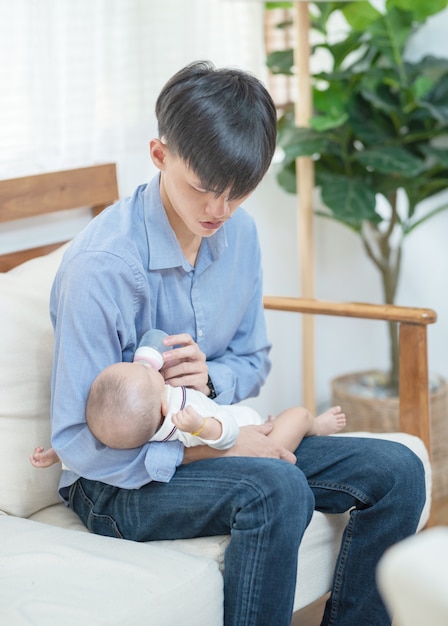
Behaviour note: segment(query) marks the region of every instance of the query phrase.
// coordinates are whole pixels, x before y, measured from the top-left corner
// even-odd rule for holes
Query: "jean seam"
[[[334,580],[332,590],[332,603],[329,617],[328,626],[334,624],[337,618],[338,607],[340,594],[346,561],[351,545],[353,534],[353,529],[355,521],[354,515],[352,512],[346,527],[344,539],[340,549],[338,564],[334,574]]]
[[[342,583],[344,576],[345,565],[350,549],[353,533],[353,529],[355,521],[354,513],[352,511],[345,530],[343,542],[340,547],[338,562],[334,574],[332,589],[332,601],[330,613],[328,617],[328,626],[332,626],[337,621],[338,606]],[[366,493],[349,485],[325,481],[314,481],[310,480],[309,484],[311,488],[315,488],[326,489],[330,491],[337,491],[345,493],[355,498],[360,502],[367,505],[372,502]]]
[[[373,504],[372,500],[365,492],[355,488],[352,486],[338,483],[328,482],[315,481],[309,480],[308,483],[311,488],[315,488],[326,489],[332,491],[337,491],[345,493],[352,496],[361,502],[366,505]]]

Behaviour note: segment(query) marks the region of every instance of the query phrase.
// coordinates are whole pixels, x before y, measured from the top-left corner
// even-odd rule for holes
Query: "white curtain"
[[[129,188],[149,165],[149,160],[136,167],[147,150],[148,140],[156,134],[154,107],[156,96],[166,80],[185,64],[198,59],[210,59],[218,66],[230,65],[244,68],[265,79],[263,41],[262,3],[224,0],[0,0],[0,179],[108,161],[116,161],[123,176],[129,175]]]

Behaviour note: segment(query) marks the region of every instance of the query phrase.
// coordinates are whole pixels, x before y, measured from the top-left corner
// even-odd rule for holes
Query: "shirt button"
[[[203,333],[203,332],[202,330],[198,330],[198,336],[201,337],[202,337]]]

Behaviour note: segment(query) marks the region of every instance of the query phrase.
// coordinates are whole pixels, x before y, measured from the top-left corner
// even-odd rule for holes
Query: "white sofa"
[[[143,544],[91,535],[80,522],[76,515],[59,501],[57,490],[60,468],[34,469],[29,462],[29,455],[36,445],[48,446],[50,439],[49,406],[49,385],[52,360],[53,339],[48,310],[48,299],[51,283],[62,254],[62,248],[46,256],[31,260],[0,276],[0,626],[44,626],[80,624],[84,626],[137,626],[141,625],[170,626],[177,624],[200,626],[222,625],[223,585],[221,572],[227,537],[155,542]],[[329,589],[341,535],[346,522],[346,515],[326,516],[316,512],[301,546],[299,556],[298,590],[295,601],[295,611],[324,595]],[[397,439],[410,446],[423,459],[427,472],[427,487],[430,494],[431,472],[425,447],[419,438],[403,434],[388,434],[388,438]],[[429,497],[420,524],[429,518]]]

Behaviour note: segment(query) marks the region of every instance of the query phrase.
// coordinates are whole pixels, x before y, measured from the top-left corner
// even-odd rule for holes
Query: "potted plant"
[[[406,61],[406,51],[411,37],[427,18],[448,6],[448,0],[388,0],[383,14],[369,2],[329,2],[316,4],[311,19],[312,26],[322,38],[315,48],[326,49],[332,60],[332,69],[312,74],[314,114],[307,128],[295,127],[293,105],[288,106],[278,121],[278,145],[283,149],[283,158],[277,178],[280,185],[288,192],[296,193],[295,158],[303,156],[313,156],[316,182],[324,206],[316,214],[338,221],[359,235],[366,253],[380,273],[385,304],[394,304],[400,274],[403,242],[408,234],[448,206],[447,196],[440,193],[448,188],[448,59],[427,56],[416,62]],[[273,73],[292,73],[293,54],[291,50],[271,52],[266,61]],[[395,328],[390,326],[390,368],[388,381],[392,389],[396,388],[398,377],[398,340]],[[329,33],[329,21],[334,11],[340,11],[345,18],[348,27],[342,39],[333,42],[334,33]],[[436,204],[424,212],[422,202],[431,197]]]
[[[285,108],[278,120],[278,144],[284,152],[277,176],[281,188],[296,194],[295,161],[297,157],[313,157],[315,180],[323,206],[315,211],[318,215],[338,221],[360,237],[366,254],[380,273],[385,304],[394,304],[401,270],[403,242],[409,234],[448,207],[448,198],[442,192],[448,189],[448,59],[429,56],[411,62],[406,55],[412,37],[425,21],[448,6],[448,0],[388,0],[381,11],[370,2],[328,2],[311,5],[311,26],[319,38],[312,51],[324,50],[329,61],[330,69],[312,73],[314,115],[306,128],[295,127],[293,105]],[[368,386],[381,386],[382,396],[396,396],[398,380],[398,335],[394,324],[389,324],[390,368],[379,378],[369,376]],[[273,73],[293,74],[293,50],[279,50],[268,55],[267,64]],[[343,33],[338,37],[330,25],[336,11],[345,18]],[[375,430],[386,430],[383,423]],[[445,403],[442,418],[446,422]],[[430,199],[431,209],[424,205]],[[398,416],[398,403],[394,409]],[[268,3],[272,8],[278,3]]]

